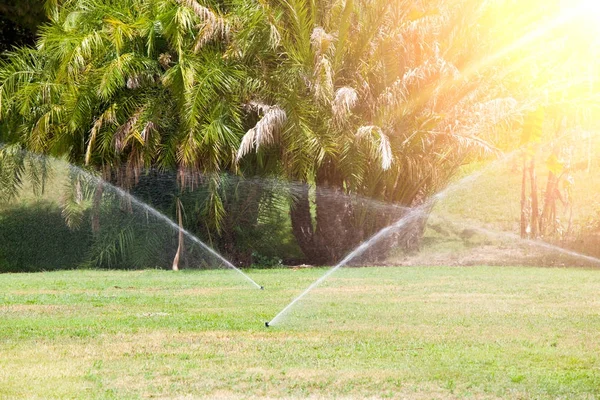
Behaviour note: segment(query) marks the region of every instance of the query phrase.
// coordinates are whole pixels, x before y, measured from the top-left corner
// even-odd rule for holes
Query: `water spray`
[[[69,166],[77,171],[77,172],[85,174],[100,184],[107,185],[117,192],[119,194],[130,199],[135,204],[166,223],[179,232],[180,229],[187,237],[207,251],[212,255],[221,261],[227,266],[240,274],[258,289],[264,290],[264,287],[257,283],[245,273],[235,266],[216,251],[185,229],[181,227],[165,215],[154,208],[138,199],[134,196],[121,189],[90,174],[78,167],[71,165]]]
[[[312,284],[281,311],[270,321],[265,323],[265,327],[269,327],[277,323],[278,321],[286,312],[311,291],[318,286],[331,275],[339,269],[355,258],[361,255],[370,247],[386,236],[402,228],[424,214],[426,203],[425,204],[414,209],[405,216],[391,225],[381,230],[354,250],[335,266],[328,271],[320,278]]]
[[[141,208],[150,214],[166,223],[177,232],[182,231],[184,235],[219,260],[226,266],[242,275],[248,281],[258,289],[264,290],[264,287],[258,284],[246,274],[226,259],[220,254],[187,230],[182,228],[176,223],[168,217],[149,205],[145,203],[126,191],[106,181],[79,167],[57,158],[18,149],[25,154],[40,158],[44,157],[44,160],[52,160],[61,163],[66,163],[70,170],[89,179],[98,185],[103,185],[111,189],[123,198],[127,198],[134,204]],[[0,149],[5,148],[4,144],[0,143]]]
[[[578,258],[597,265],[600,266],[600,258],[595,257],[583,254],[554,245],[540,240],[523,238],[511,232],[500,231],[496,231],[481,227],[471,226],[470,224],[469,228],[488,236],[503,238],[522,242],[533,247],[540,247],[550,251],[552,251],[571,257]],[[445,218],[440,218],[447,224],[458,225],[456,223],[449,221]]]
[[[341,267],[362,254],[370,247],[386,236],[402,228],[420,216],[427,215],[427,210],[437,201],[441,200],[451,193],[467,185],[472,183],[487,172],[496,165],[509,160],[521,152],[521,147],[505,155],[484,168],[465,177],[429,198],[424,204],[412,209],[407,209],[407,214],[391,225],[381,230],[369,239],[360,245],[334,267],[329,270],[320,278],[312,284],[303,292],[293,300],[270,321],[264,323],[267,328],[276,324],[286,313],[291,308],[299,301]],[[526,239],[525,242],[533,245],[542,247],[575,257],[581,258],[594,263],[600,265],[600,259],[582,254],[543,242],[536,240]],[[514,238],[516,235],[506,234]],[[485,232],[485,229],[476,229]],[[565,135],[556,139],[561,139]]]
[[[470,184],[498,163],[508,160],[518,153],[519,148],[479,171],[471,174],[432,196],[425,202],[419,206],[409,210],[404,216],[392,224],[382,229],[366,241],[361,244],[356,248],[334,267],[327,271],[324,275],[314,282],[298,296],[294,299],[270,321],[264,324],[267,328],[276,324],[287,312],[291,308],[299,301],[315,288],[319,285],[335,272],[349,262],[361,255],[370,247],[389,235],[401,229],[410,223],[427,214],[427,210],[437,201],[442,199],[450,193],[457,190],[465,185]]]

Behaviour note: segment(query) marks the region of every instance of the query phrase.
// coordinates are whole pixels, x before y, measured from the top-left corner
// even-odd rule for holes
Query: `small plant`
[[[252,255],[253,264],[252,262],[252,268],[260,269],[264,269],[277,268],[283,267],[283,261],[280,257],[267,256],[262,254],[255,251]]]

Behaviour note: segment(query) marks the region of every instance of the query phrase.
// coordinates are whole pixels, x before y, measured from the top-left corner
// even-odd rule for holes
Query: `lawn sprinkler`
[[[266,323],[265,321],[265,327],[269,328],[270,327],[269,322],[268,320]]]

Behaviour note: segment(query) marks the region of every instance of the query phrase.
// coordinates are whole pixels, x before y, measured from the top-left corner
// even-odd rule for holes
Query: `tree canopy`
[[[248,176],[275,176],[305,184],[305,188],[290,201],[291,220],[297,241],[307,256],[319,263],[332,262],[396,217],[368,218],[347,195],[357,195],[409,207],[417,205],[445,186],[461,165],[470,160],[495,154],[519,135],[512,134],[525,112],[555,100],[560,74],[578,65],[540,53],[539,42],[531,33],[540,19],[540,9],[550,17],[560,3],[517,5],[514,1],[432,0],[424,2],[377,0],[316,1],[306,0],[201,1],[191,0],[53,0],[46,3],[49,22],[39,29],[36,46],[14,49],[0,65],[0,139],[37,153],[68,156],[69,161],[96,169],[122,187],[134,187],[144,170],[154,167],[179,171],[181,188],[190,187],[202,176],[213,188],[205,216],[218,231],[227,213],[219,192],[219,172]],[[563,49],[578,38],[566,38],[559,23],[550,33],[547,46],[558,53],[583,53],[590,49],[581,46]],[[316,187],[314,216],[311,210],[310,186]],[[523,11],[515,21],[507,20],[514,10]],[[340,196],[322,195],[323,188]]]

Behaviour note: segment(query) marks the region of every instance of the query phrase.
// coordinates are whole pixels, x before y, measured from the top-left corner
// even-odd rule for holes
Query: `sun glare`
[[[569,12],[574,12],[576,19],[585,21],[585,25],[591,25],[585,28],[592,27],[595,29],[597,34],[600,34],[600,0],[582,0],[576,1],[566,0],[561,3],[564,11]]]
[[[599,18],[600,16],[600,2],[597,1],[599,0],[582,0],[581,2],[581,6],[584,10],[585,11],[589,11],[591,16],[592,14],[594,17]]]

